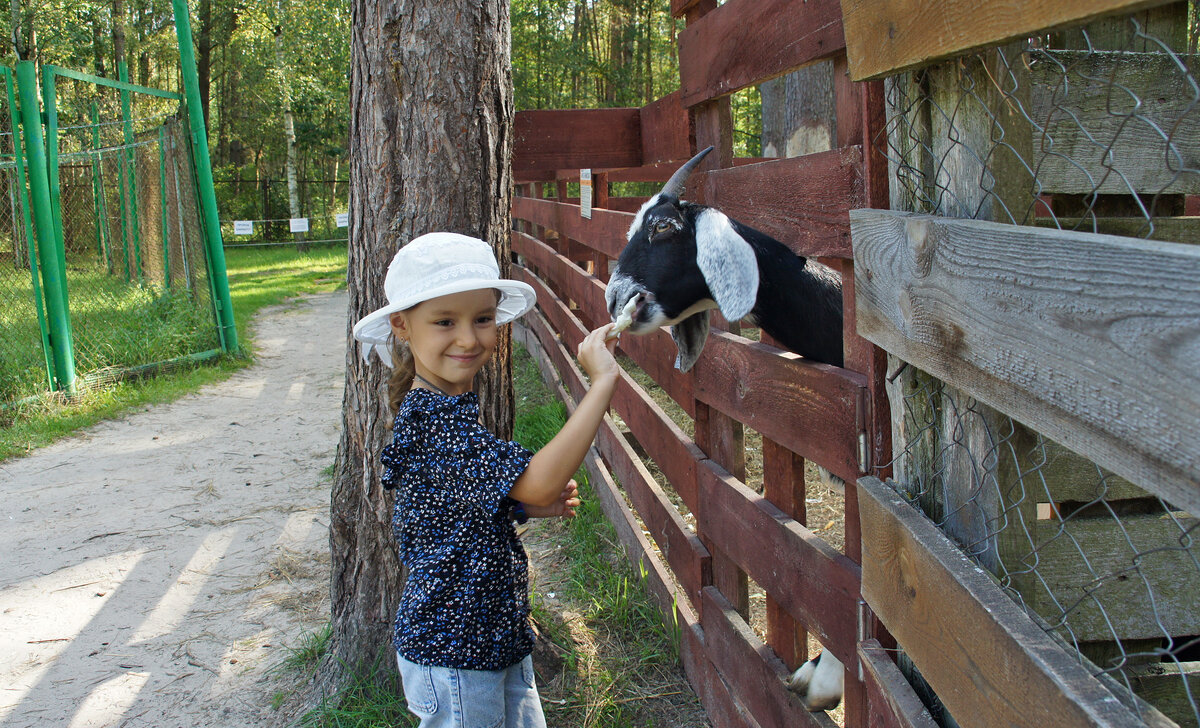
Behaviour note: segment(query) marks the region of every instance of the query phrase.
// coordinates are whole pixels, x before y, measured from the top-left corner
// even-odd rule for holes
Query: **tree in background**
[[[351,219],[348,282],[350,323],[385,303],[382,281],[396,247],[427,231],[448,230],[483,238],[495,248],[504,275],[508,272],[511,191],[512,107],[509,0],[353,0],[350,149]],[[390,632],[402,580],[390,525],[392,498],[380,485],[381,466],[377,456],[388,440],[392,418],[386,406],[385,369],[377,361],[364,362],[355,344],[348,349],[342,437],[332,497],[332,638],[330,652],[322,664],[323,685],[336,688],[347,670],[371,665],[381,654],[391,655]],[[492,361],[475,382],[486,424],[501,437],[511,437],[513,411],[509,336],[505,329]]]

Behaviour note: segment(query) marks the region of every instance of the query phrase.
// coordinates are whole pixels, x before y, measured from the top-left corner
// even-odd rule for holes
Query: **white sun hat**
[[[389,304],[363,317],[353,327],[353,337],[362,343],[362,356],[366,360],[373,349],[385,364],[392,366],[389,348],[391,332],[389,317],[392,313],[406,310],[426,300],[461,292],[492,288],[500,293],[496,314],[496,325],[507,323],[525,314],[536,305],[536,293],[532,287],[522,282],[500,278],[499,267],[491,246],[479,239],[456,233],[436,232],[419,236],[398,250],[388,268],[383,285]]]

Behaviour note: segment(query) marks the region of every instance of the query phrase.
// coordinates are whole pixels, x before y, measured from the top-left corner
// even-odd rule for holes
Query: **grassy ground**
[[[641,575],[622,554],[615,533],[601,511],[582,470],[577,475],[584,503],[573,520],[534,520],[522,538],[531,560],[531,588],[533,619],[541,638],[534,655],[544,709],[550,728],[698,728],[709,725],[678,664],[677,635],[665,625],[644,587]],[[514,385],[516,400],[516,439],[535,451],[563,427],[567,411],[544,385],[536,365],[519,346],[514,357]],[[349,688],[338,705],[325,706],[307,715],[303,724],[322,728],[404,726],[413,725],[401,699],[375,686],[378,681],[366,680]],[[315,656],[304,664],[315,668]]]
[[[170,401],[220,379],[253,362],[247,352],[254,351],[246,325],[259,309],[301,294],[334,290],[345,285],[346,252],[344,246],[315,247],[303,255],[290,248],[251,248],[227,250],[227,263],[231,292],[242,355],[223,357],[211,364],[183,367],[154,377],[121,382],[85,391],[69,403],[49,397],[0,409],[0,462],[47,444],[78,429],[143,406]],[[132,307],[144,315],[170,319],[187,319],[166,296],[147,303],[140,301],[137,287],[118,301],[120,307]],[[178,355],[183,336],[171,337],[163,335],[147,361]],[[145,347],[147,341],[115,336],[104,343],[104,347]],[[150,330],[170,331],[175,328],[164,324]],[[76,324],[77,331],[97,329],[93,326]],[[114,356],[116,360],[139,361],[143,359]]]

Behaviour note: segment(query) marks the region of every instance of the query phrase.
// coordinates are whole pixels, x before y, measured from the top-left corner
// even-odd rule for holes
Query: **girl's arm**
[[[591,379],[591,386],[559,433],[534,455],[524,473],[518,478],[509,494],[511,498],[533,506],[550,506],[559,499],[568,482],[578,470],[595,437],[613,395],[619,377],[620,369],[614,357],[616,339],[606,342],[605,337],[614,324],[609,323],[591,332],[580,345],[578,355],[579,363]]]

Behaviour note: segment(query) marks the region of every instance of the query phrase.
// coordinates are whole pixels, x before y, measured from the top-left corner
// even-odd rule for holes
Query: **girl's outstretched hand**
[[[571,479],[564,488],[558,500],[550,505],[542,507],[522,504],[527,515],[533,518],[562,517],[567,518],[574,518],[576,509],[582,504],[578,494],[578,485],[575,480]]]
[[[594,385],[601,380],[608,380],[614,383],[619,376],[620,368],[615,358],[616,339],[607,340],[607,336],[615,324],[608,323],[590,332],[579,345],[577,356],[579,363]]]

